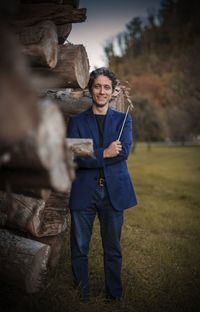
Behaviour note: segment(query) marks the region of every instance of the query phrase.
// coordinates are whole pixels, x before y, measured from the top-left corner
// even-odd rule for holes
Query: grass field
[[[69,240],[66,236],[66,247],[56,269],[51,272],[49,288],[35,295],[26,295],[14,294],[12,290],[6,287],[2,293],[4,297],[1,311],[29,311],[33,312],[42,311],[78,311],[93,311],[154,312],[158,311],[167,312],[195,312],[200,311],[200,207],[200,147],[165,147],[153,146],[150,152],[144,145],[137,145],[134,154],[130,156],[128,163],[138,198],[137,208],[125,210],[125,221],[122,236],[123,260],[123,276],[124,297],[121,303],[109,304],[104,302],[104,286],[102,252],[98,222],[95,223],[95,229],[91,245],[90,256],[90,273],[92,293],[91,301],[87,304],[79,302],[77,294],[73,289],[69,257]]]

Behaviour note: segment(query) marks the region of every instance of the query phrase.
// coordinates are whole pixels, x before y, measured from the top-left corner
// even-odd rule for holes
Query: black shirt
[[[97,122],[99,133],[99,139],[100,147],[103,147],[104,131],[104,127],[106,115],[103,115],[95,114],[95,117]],[[99,171],[99,176],[103,178],[104,178],[104,173],[103,168],[100,168]]]

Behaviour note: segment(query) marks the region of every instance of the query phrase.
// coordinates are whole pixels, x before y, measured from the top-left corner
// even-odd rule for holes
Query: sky
[[[68,38],[69,42],[76,44],[83,44],[85,47],[88,55],[91,71],[96,67],[106,66],[106,60],[103,49],[107,40],[115,37],[119,33],[125,30],[127,23],[132,20],[133,17],[139,16],[142,18],[146,18],[148,9],[149,10],[157,12],[160,6],[160,0],[80,0],[80,8],[87,8],[87,18],[85,22],[73,24],[71,33]]]

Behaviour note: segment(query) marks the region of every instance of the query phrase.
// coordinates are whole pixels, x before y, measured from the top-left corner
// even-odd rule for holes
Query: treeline
[[[200,13],[197,0],[165,0],[161,2],[159,11],[155,14],[152,10],[148,12],[145,21],[138,17],[133,18],[126,26],[126,30],[118,35],[107,43],[104,49],[109,67],[117,74],[121,81],[128,81],[131,87],[133,100],[136,107],[134,112],[135,126],[135,135],[138,140],[145,141],[153,141],[164,140],[179,141],[183,142],[196,139],[200,136]]]

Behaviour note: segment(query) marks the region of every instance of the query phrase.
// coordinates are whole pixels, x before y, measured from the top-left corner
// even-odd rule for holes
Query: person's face
[[[99,107],[103,107],[107,105],[108,105],[109,101],[111,98],[113,92],[112,89],[112,84],[111,80],[107,77],[103,75],[99,75],[94,81],[92,87],[92,96],[94,104]]]

